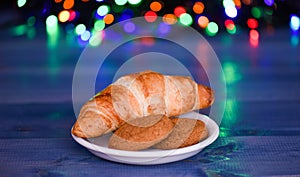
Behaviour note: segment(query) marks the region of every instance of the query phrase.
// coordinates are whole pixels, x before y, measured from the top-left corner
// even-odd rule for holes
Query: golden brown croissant
[[[208,87],[198,84],[188,77],[184,76],[170,76],[151,71],[145,71],[143,72],[126,75],[121,77],[115,82],[94,96],[94,98],[85,103],[81,109],[79,116],[73,127],[72,132],[75,135],[79,137],[86,138],[96,137],[115,130],[125,122],[140,117],[145,117],[151,115],[156,115],[177,116],[191,111],[209,107],[213,102],[214,98],[213,91]]]

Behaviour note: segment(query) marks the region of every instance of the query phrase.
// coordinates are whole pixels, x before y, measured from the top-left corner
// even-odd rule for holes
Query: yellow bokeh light
[[[64,10],[60,12],[58,16],[58,18],[60,22],[64,22],[68,21],[69,17],[70,17],[70,13],[66,10]]]

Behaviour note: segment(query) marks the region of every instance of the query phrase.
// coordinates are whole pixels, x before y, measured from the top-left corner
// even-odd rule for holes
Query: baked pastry
[[[173,123],[174,122],[175,126],[172,132],[167,138],[155,145],[154,144],[154,148],[163,149],[172,149],[181,148],[189,146],[196,144],[207,137],[208,136],[208,132],[205,123],[200,120],[193,119],[187,118],[172,118]]]
[[[110,138],[108,147],[121,150],[125,150],[134,151],[146,149],[161,141],[167,137],[171,132],[174,126],[174,122],[167,117],[163,115],[154,115],[156,116],[151,116],[140,118],[135,119],[129,122],[124,124],[116,130]]]
[[[83,105],[77,120],[73,126],[72,133],[77,136],[83,138],[87,138],[96,137],[115,130],[127,121],[141,117],[146,117],[152,115],[166,115],[167,117],[180,115],[191,111],[208,107],[213,103],[214,97],[213,91],[208,87],[198,84],[188,77],[184,76],[170,76],[151,71],[145,71],[143,72],[131,74],[121,77],[115,82],[94,96],[93,98]]]

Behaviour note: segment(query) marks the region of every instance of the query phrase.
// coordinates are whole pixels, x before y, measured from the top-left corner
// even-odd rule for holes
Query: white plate
[[[202,120],[206,124],[208,131],[208,137],[204,140],[194,145],[188,147],[170,150],[149,149],[141,151],[131,151],[119,150],[108,148],[108,142],[110,134],[102,136],[97,138],[87,139],[79,138],[72,134],[73,139],[80,144],[88,149],[92,153],[97,156],[111,161],[129,164],[142,165],[162,164],[182,160],[192,156],[200,152],[204,148],[214,142],[217,138],[219,134],[219,128],[217,124],[211,119],[205,115],[194,112],[190,112],[179,117],[185,117],[197,119]]]

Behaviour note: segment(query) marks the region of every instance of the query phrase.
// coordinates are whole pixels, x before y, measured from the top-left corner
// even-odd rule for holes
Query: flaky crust
[[[177,116],[192,111],[208,107],[213,103],[214,97],[213,91],[208,87],[195,83],[191,78],[184,76],[170,76],[151,71],[145,71],[143,72],[126,75],[120,78],[115,82],[99,93],[92,99],[87,102],[82,108],[76,122],[73,127],[72,132],[75,135],[79,137],[86,138],[96,137],[115,130],[126,122],[141,117],[145,117],[155,115]]]

